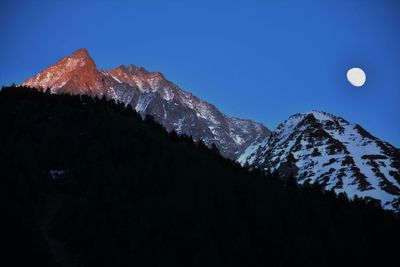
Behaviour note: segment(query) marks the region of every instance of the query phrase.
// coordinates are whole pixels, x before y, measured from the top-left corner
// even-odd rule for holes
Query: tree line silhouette
[[[274,174],[266,175],[257,170],[251,171],[219,155],[217,148],[194,142],[190,136],[179,136],[174,132],[168,132],[150,117],[142,118],[133,109],[103,98],[93,98],[86,96],[56,95],[23,87],[4,87],[0,92],[0,159],[2,226],[2,241],[6,248],[2,266],[20,266],[26,264],[45,266],[65,266],[65,257],[74,257],[78,266],[290,266],[299,265],[320,266],[350,265],[357,266],[376,263],[382,266],[397,266],[398,245],[400,234],[400,224],[395,214],[383,210],[376,204],[359,199],[351,201],[343,194],[337,195],[316,185],[298,186],[293,178],[284,183]],[[49,236],[61,244],[61,249],[49,241]],[[51,176],[54,169],[63,174],[57,177]],[[47,215],[49,207],[56,210],[52,215]],[[50,220],[49,227],[42,226]]]

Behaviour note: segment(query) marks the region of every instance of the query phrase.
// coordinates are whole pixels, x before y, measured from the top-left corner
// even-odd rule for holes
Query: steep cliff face
[[[106,77],[101,72],[96,69],[96,65],[89,55],[88,51],[82,48],[70,55],[61,59],[53,65],[47,68],[33,77],[25,81],[23,85],[37,88],[50,89],[54,93],[86,94],[91,95],[102,95]]]
[[[173,83],[169,81],[159,72],[150,72],[143,68],[132,65],[118,67],[109,71],[98,70],[93,60],[86,49],[80,49],[69,56],[63,58],[33,77],[25,81],[22,85],[42,89],[50,89],[52,93],[84,94],[94,96],[104,96],[131,106],[143,116],[150,114],[169,131],[175,130],[179,134],[191,135],[197,141],[201,140],[208,145],[215,143],[223,156],[235,160],[239,157],[250,144],[256,141],[260,142],[270,135],[270,131],[260,123],[231,117],[222,113],[214,106],[181,89]]]
[[[382,206],[387,209],[400,209],[400,151],[391,145],[378,139],[370,134],[359,125],[350,123],[342,118],[321,111],[313,111],[294,115],[277,127],[268,140],[260,144],[256,142],[246,150],[239,159],[239,162],[271,172],[277,171],[284,177],[291,175],[295,176],[300,184],[317,182],[329,190],[333,189],[337,193],[344,192],[351,197],[358,196],[380,201]]]

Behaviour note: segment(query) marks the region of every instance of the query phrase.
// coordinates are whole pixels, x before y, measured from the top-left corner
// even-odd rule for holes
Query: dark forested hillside
[[[398,243],[400,236],[400,225],[395,216],[361,200],[349,202],[345,196],[323,191],[317,186],[298,188],[290,178],[285,186],[276,178],[250,172],[234,163],[219,156],[217,151],[200,144],[193,144],[191,137],[179,137],[173,133],[168,133],[149,118],[143,120],[131,109],[103,100],[67,95],[54,95],[20,87],[2,89],[0,93],[0,168],[1,220],[6,223],[1,227],[1,242],[6,246],[1,266],[22,266],[26,264],[37,266],[291,266],[295,265],[324,266],[346,265],[357,266],[377,263],[381,266],[397,266]]]

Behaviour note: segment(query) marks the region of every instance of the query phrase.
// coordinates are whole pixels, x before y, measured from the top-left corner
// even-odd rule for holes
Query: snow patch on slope
[[[344,192],[351,198],[356,196],[375,199],[381,201],[382,208],[389,209],[398,209],[397,202],[400,198],[400,182],[395,175],[400,176],[400,170],[395,168],[399,163],[398,152],[387,152],[396,149],[387,146],[368,133],[357,125],[352,124],[341,118],[324,112],[313,111],[300,114],[292,115],[273,132],[267,141],[262,144],[251,144],[238,159],[240,163],[264,169],[271,172],[287,167],[286,163],[291,156],[293,158],[299,184],[319,182],[328,190],[333,190],[337,193]]]

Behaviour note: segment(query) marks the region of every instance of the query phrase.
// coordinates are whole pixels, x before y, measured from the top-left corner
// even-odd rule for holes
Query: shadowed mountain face
[[[337,193],[344,192],[351,197],[357,196],[379,201],[383,208],[400,210],[400,151],[391,145],[378,139],[370,134],[359,125],[350,123],[342,118],[324,112],[314,111],[301,114],[295,114],[277,127],[268,140],[261,143],[255,143],[247,149],[243,155],[239,158],[239,162],[271,172],[278,171],[284,177],[294,176],[300,184],[317,182],[329,190],[333,189]]]
[[[1,89],[0,94],[0,156],[2,212],[1,242],[3,250],[0,266],[15,266],[68,267],[81,266],[92,267],[161,266],[186,267],[191,266],[254,267],[277,266],[342,266],[344,261],[346,266],[398,266],[397,254],[400,229],[398,218],[374,205],[360,200],[352,202],[331,192],[322,192],[318,186],[297,187],[294,183],[283,184],[280,180],[255,172],[250,172],[199,143],[195,144],[192,139],[165,132],[159,125],[150,119],[144,120],[135,112],[111,101],[99,101],[87,96],[47,94],[23,87]]]
[[[109,99],[113,99],[126,105],[130,105],[143,116],[151,115],[169,131],[175,130],[179,134],[191,135],[195,141],[201,140],[208,145],[215,144],[223,156],[235,161],[252,142],[261,142],[269,136],[270,131],[261,124],[251,121],[230,117],[222,113],[214,106],[184,91],[168,80],[160,72],[150,72],[143,68],[132,65],[126,66],[121,66],[109,71],[98,70],[86,49],[80,49],[72,54],[62,59],[33,77],[26,80],[22,85],[37,88],[44,90],[49,89],[55,94],[62,93],[96,96],[104,96]]]

